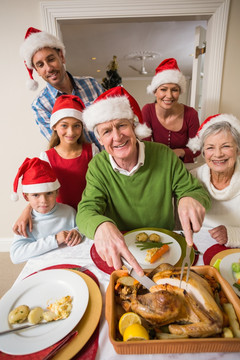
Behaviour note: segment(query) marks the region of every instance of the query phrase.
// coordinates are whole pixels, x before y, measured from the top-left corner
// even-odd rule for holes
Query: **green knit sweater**
[[[207,209],[210,207],[210,199],[208,193],[198,181],[186,169],[181,160],[175,155],[173,151],[163,144],[151,142],[145,142],[145,163],[134,175],[130,176],[123,175],[113,170],[109,160],[109,155],[105,150],[98,154],[90,161],[86,177],[87,184],[83,194],[82,199],[78,206],[78,211],[76,220],[79,231],[83,233],[89,238],[93,239],[97,228],[102,222],[109,221],[115,223],[120,231],[128,231],[143,227],[157,227],[172,230],[174,227],[174,215],[172,198],[174,193],[178,201],[183,197],[190,196],[197,200]]]

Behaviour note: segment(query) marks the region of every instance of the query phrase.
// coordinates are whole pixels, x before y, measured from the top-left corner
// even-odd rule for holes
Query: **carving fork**
[[[184,271],[185,263],[187,266],[186,283],[187,283],[189,278],[189,274],[191,263],[190,256],[192,247],[188,245],[187,244],[186,250],[186,254],[182,262],[181,272],[180,279],[180,283],[179,287],[181,288],[181,285]]]

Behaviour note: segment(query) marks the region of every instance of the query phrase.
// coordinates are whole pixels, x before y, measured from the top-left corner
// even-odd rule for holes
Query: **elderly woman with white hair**
[[[211,236],[214,239],[220,244],[229,247],[240,247],[240,218],[239,214],[240,202],[240,162],[239,158],[240,142],[240,121],[232,115],[226,114],[219,114],[207,118],[200,127],[195,138],[190,139],[188,145],[193,152],[201,150],[206,163],[200,167],[192,170],[192,174],[200,180],[207,189],[211,197],[212,203],[211,209],[207,212],[203,223],[203,227],[208,228]]]
[[[150,135],[150,129],[142,122],[141,111],[136,101],[124,88],[119,86],[111,89],[98,97],[83,113],[83,122],[88,129],[94,130],[101,144],[105,149],[90,161],[86,177],[87,184],[79,206],[76,220],[79,230],[89,238],[94,239],[96,249],[101,258],[106,261],[108,265],[118,269],[122,266],[121,257],[122,255],[141,276],[144,272],[126,246],[122,232],[144,227],[155,227],[173,230],[174,226],[174,214],[172,200],[173,193],[177,196],[179,217],[188,243],[192,246],[192,230],[196,232],[200,230],[206,209],[210,208],[210,202],[208,194],[198,180],[191,175],[173,151],[163,144],[140,140]]]

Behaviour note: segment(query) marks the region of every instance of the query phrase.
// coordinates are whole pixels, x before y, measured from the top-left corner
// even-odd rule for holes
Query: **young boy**
[[[32,257],[37,256],[57,248],[61,245],[74,246],[81,242],[82,237],[77,228],[75,221],[76,211],[68,205],[56,203],[56,199],[60,185],[49,163],[38,158],[29,159],[27,157],[19,169],[14,182],[14,193],[11,199],[18,200],[17,190],[19,179],[22,175],[22,186],[23,196],[30,204],[32,208],[32,233],[27,228],[28,238],[14,234],[14,239],[10,251],[10,256],[13,263],[18,263],[26,261]]]

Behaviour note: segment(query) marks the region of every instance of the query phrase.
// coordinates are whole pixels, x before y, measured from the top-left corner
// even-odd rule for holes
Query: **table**
[[[103,360],[139,360],[143,359],[164,360],[223,360],[239,360],[240,354],[238,353],[199,353],[201,352],[190,354],[166,354],[132,355],[120,355],[116,353],[108,337],[108,325],[105,319],[105,295],[108,285],[110,276],[97,268],[90,257],[90,251],[93,241],[87,238],[86,237],[82,243],[74,247],[68,247],[60,248],[37,257],[28,260],[26,264],[16,280],[13,286],[32,273],[46,267],[61,264],[74,264],[82,266],[84,265],[97,276],[100,284],[100,289],[103,299],[103,308],[100,323],[99,346],[96,360],[102,359]],[[216,243],[210,236],[206,229],[201,229],[200,233],[194,234],[194,242],[200,252],[204,253],[205,250]],[[203,256],[199,255],[198,261],[196,265],[203,265]]]

